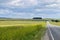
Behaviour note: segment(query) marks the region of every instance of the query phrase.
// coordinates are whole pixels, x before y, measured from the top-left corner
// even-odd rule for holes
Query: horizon
[[[13,18],[26,18],[24,19],[29,18],[37,17],[48,18],[53,18],[60,19],[60,0],[0,0],[0,17]]]

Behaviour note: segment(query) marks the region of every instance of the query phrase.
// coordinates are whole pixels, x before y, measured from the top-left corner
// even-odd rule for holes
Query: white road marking
[[[52,40],[54,40],[54,38],[50,29],[50,28],[47,29],[49,30]]]
[[[54,40],[54,38],[51,31],[49,27],[49,25],[51,25],[47,20],[47,26],[51,36],[52,40]]]

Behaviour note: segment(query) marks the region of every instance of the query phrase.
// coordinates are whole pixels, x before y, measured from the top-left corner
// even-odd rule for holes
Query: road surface
[[[55,25],[51,25],[48,21],[47,23],[48,31],[49,40],[60,40],[60,27]]]

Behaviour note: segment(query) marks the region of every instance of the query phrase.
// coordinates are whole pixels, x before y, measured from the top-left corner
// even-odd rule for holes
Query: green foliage
[[[2,28],[1,26],[0,31],[0,40],[34,40],[35,35],[37,35],[41,30],[40,36],[41,36],[42,32],[46,29],[43,29],[43,27],[41,27],[37,25],[37,26],[24,27],[4,27]],[[41,38],[41,37],[40,37],[40,38]]]

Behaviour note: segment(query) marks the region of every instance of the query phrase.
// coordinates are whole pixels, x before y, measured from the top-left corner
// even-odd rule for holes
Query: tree
[[[51,21],[55,22],[53,21],[56,21],[52,19]]]
[[[55,22],[59,22],[59,20],[55,20]]]
[[[59,20],[50,20],[54,22],[59,22]]]
[[[35,17],[32,19],[43,19],[40,17]]]

